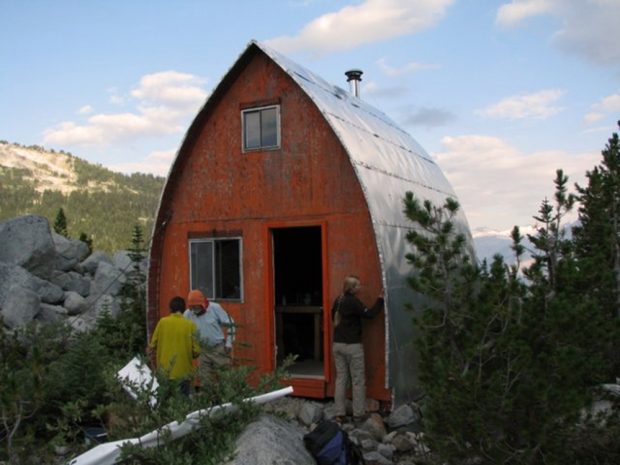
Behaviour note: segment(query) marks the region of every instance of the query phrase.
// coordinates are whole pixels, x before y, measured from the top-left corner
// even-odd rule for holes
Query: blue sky
[[[364,71],[361,97],[390,116],[414,137],[436,159],[457,192],[472,228],[509,229],[513,224],[530,225],[542,199],[552,195],[555,169],[563,168],[572,181],[583,183],[584,173],[600,160],[600,153],[620,117],[620,0],[281,0],[195,1],[131,0],[0,0],[0,139],[64,151],[122,172],[142,171],[165,175],[188,127],[213,88],[253,38],[264,42],[335,84],[347,89],[345,70],[358,67]]]

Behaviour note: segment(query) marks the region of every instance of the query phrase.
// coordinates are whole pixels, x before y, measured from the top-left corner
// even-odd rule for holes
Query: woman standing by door
[[[343,281],[342,293],[334,302],[332,309],[332,319],[334,323],[333,354],[336,368],[335,399],[336,420],[342,423],[346,415],[346,389],[350,380],[352,388],[354,422],[360,422],[365,416],[365,397],[366,393],[365,380],[364,349],[362,343],[362,318],[370,319],[379,313],[384,307],[383,290],[379,296],[373,306],[369,309],[360,301],[357,295],[361,289],[361,281],[357,276],[349,275]]]

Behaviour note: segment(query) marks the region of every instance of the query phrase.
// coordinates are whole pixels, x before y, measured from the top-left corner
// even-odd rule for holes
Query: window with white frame
[[[191,239],[189,243],[190,263],[190,285],[192,289],[200,289],[209,299],[242,300],[241,263],[241,238],[206,238],[204,239]]]
[[[280,147],[280,109],[279,105],[273,105],[242,110],[242,124],[243,150],[248,151],[262,149],[271,149]]]

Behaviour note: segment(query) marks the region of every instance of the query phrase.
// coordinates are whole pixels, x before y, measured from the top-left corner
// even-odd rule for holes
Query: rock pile
[[[74,329],[81,331],[91,328],[104,309],[114,315],[118,314],[120,307],[119,293],[127,278],[127,274],[132,271],[132,263],[127,251],[119,251],[112,257],[101,251],[91,252],[84,242],[67,238],[51,231],[48,220],[42,216],[28,215],[5,221],[0,224],[0,311],[5,327],[13,329],[33,321],[46,323],[66,320]]]
[[[225,465],[283,465],[287,464],[312,465],[316,463],[303,444],[303,435],[310,431],[318,421],[324,418],[331,419],[335,418],[333,402],[322,402],[306,400],[298,398],[285,398],[264,405],[265,414],[249,426],[238,439],[234,458]],[[348,433],[351,440],[362,448],[367,465],[407,465],[420,464],[429,462],[430,451],[423,443],[420,409],[414,404],[406,404],[395,409],[388,415],[383,415],[377,412],[371,412],[363,423],[357,425],[351,422],[345,423],[341,428]]]

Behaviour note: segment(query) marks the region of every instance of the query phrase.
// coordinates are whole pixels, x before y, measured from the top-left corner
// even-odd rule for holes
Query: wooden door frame
[[[269,363],[269,369],[272,373],[277,366],[275,349],[276,345],[275,316],[275,281],[273,236],[272,231],[276,229],[283,229],[299,227],[320,227],[321,236],[322,295],[323,317],[322,321],[323,329],[323,352],[324,356],[323,365],[323,373],[325,385],[329,383],[332,375],[331,362],[331,316],[329,315],[331,307],[328,274],[329,268],[327,246],[327,220],[283,220],[281,221],[266,222],[263,230],[265,247],[264,261],[267,271],[264,277],[265,301],[267,332],[268,345],[267,350],[267,359]]]

